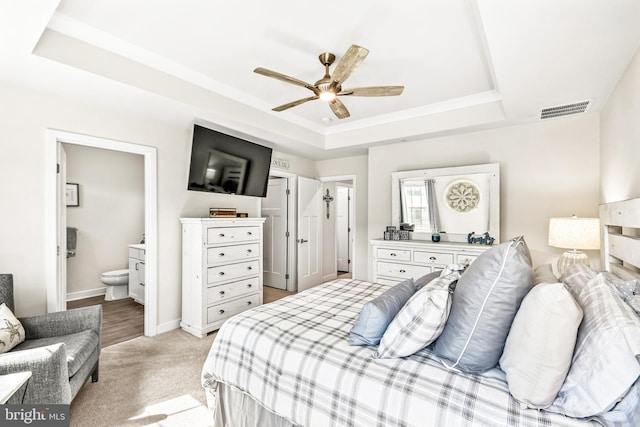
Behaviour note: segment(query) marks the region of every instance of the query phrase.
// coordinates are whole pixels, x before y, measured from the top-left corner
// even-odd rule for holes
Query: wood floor
[[[114,301],[104,301],[104,295],[66,302],[69,309],[99,304],[103,305],[102,344],[103,348],[117,343],[125,341],[144,335],[144,306],[136,302],[131,298],[127,298]],[[282,290],[266,286],[263,287],[263,302],[266,304],[295,293]],[[351,273],[340,273],[337,278],[351,278]]]
[[[106,347],[110,345],[125,341],[144,335],[144,306],[136,302],[132,298],[128,298],[112,301],[105,301],[103,296],[98,296],[67,302],[68,309],[99,304],[103,305],[102,342],[102,348]]]

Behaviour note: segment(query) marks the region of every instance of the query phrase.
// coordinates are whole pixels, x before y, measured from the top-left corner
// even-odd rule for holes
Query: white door
[[[298,221],[297,225],[298,267],[298,292],[320,284],[322,280],[322,216],[322,198],[321,191],[322,185],[320,181],[302,177],[298,177]]]
[[[287,286],[288,272],[287,268],[288,250],[288,231],[287,227],[288,221],[288,187],[287,189],[288,180],[283,178],[269,179],[266,198],[262,199],[261,216],[266,219],[264,225],[263,266],[263,285],[285,290]]]
[[[57,155],[58,171],[56,179],[57,204],[56,208],[57,212],[57,262],[58,266],[57,273],[57,302],[56,307],[49,307],[49,311],[62,311],[66,310],[67,274],[67,238],[66,229],[67,225],[66,208],[66,153],[61,143],[57,143]]]
[[[336,227],[337,249],[337,269],[341,272],[350,272],[350,242],[351,238],[350,227],[350,188],[339,184],[336,189]]]

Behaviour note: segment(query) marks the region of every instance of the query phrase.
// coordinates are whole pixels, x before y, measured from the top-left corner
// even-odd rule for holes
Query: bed
[[[447,368],[431,345],[405,358],[373,359],[374,346],[349,346],[349,334],[364,304],[388,290],[389,285],[353,280],[337,280],[259,307],[230,318],[220,329],[203,367],[202,381],[214,426],[542,426],[568,426],[625,425],[629,419],[621,417],[614,411],[604,417],[574,418],[544,410],[526,409],[512,397],[503,371],[498,366],[480,374],[466,373]],[[601,264],[624,279],[640,277],[630,265],[640,265],[640,241],[632,235],[640,226],[640,199],[601,206],[601,222],[604,232]],[[625,404],[627,413],[637,411],[640,397],[640,386],[637,380],[614,410]]]

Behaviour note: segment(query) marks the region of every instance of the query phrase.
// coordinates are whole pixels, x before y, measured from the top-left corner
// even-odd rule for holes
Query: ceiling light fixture
[[[335,99],[336,98],[336,94],[334,92],[330,91],[322,91],[321,93],[320,91],[319,97],[321,100],[329,102]]]

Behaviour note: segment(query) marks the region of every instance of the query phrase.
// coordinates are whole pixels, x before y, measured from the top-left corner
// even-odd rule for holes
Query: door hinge
[[[289,195],[290,195],[290,190],[288,189],[286,189],[286,194]]]
[[[57,246],[57,256],[61,255],[60,254],[60,246]]]
[[[351,262],[350,258],[347,262],[349,265]]]
[[[288,280],[289,279],[289,275],[287,272],[285,275],[285,279]]]
[[[56,173],[60,173],[60,165],[58,162],[56,165]]]
[[[349,226],[348,228],[348,232],[351,232],[351,228]]]
[[[291,232],[287,231],[286,230],[285,237],[289,238],[290,237],[290,233]]]

